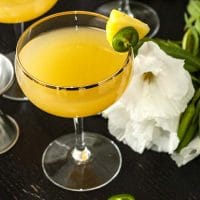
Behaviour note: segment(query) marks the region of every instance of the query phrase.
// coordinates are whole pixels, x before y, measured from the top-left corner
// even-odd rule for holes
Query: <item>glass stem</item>
[[[23,22],[21,23],[14,24],[14,29],[16,37],[17,41],[23,32],[24,30],[24,23]]]
[[[134,15],[131,10],[130,5],[130,4],[129,0],[120,0],[119,2],[119,6],[118,10],[119,10],[123,12],[132,17],[134,17]]]
[[[83,118],[74,118],[73,121],[74,119],[75,135],[75,146],[72,152],[72,156],[74,159],[78,164],[82,164],[88,162],[91,156],[91,152],[90,151],[87,147],[84,140],[83,122]]]

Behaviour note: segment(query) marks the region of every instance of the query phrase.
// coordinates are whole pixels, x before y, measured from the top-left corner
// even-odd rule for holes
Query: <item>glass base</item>
[[[6,120],[5,118],[4,120],[5,116],[0,118],[0,154],[2,154],[6,152],[12,148],[15,144],[17,141],[19,137],[19,128],[15,120],[11,117],[7,115]]]
[[[148,35],[147,36],[151,38],[154,37],[157,33],[160,27],[160,21],[158,16],[155,10],[149,6],[145,4],[135,1],[131,2],[130,0],[130,8],[135,18],[139,19],[149,25],[150,29],[150,31]],[[112,9],[118,9],[119,7],[119,2],[116,0],[117,1],[112,1],[104,4],[97,9],[96,11],[100,13],[108,16],[110,13]]]
[[[110,182],[116,177],[120,170],[122,162],[121,154],[119,149],[115,143],[107,138],[101,135],[93,133],[84,133],[85,142],[87,147],[91,152],[91,155],[88,161],[81,164],[75,161],[72,157],[72,153],[74,148],[75,140],[75,134],[65,135],[53,141],[46,149],[43,155],[42,160],[42,164],[43,170],[48,179],[53,183],[58,186],[64,189],[74,191],[87,191],[94,190],[100,188],[104,186]]]
[[[25,101],[29,99],[23,94],[23,93],[19,86],[17,81],[15,77],[14,80],[10,88],[2,95],[3,97],[11,100],[20,101]],[[6,55],[9,59],[10,59],[13,64],[14,62],[15,52],[12,52]]]

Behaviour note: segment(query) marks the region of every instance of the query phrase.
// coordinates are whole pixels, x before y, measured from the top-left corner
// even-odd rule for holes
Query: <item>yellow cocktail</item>
[[[97,189],[105,185],[115,178],[120,169],[122,160],[120,152],[114,142],[99,134],[83,132],[82,117],[88,116],[99,113],[112,104],[121,96],[127,85],[130,79],[132,70],[132,51],[125,53],[117,53],[111,48],[106,39],[105,29],[107,17],[95,13],[80,11],[73,11],[56,14],[43,19],[35,23],[24,32],[18,43],[16,58],[16,74],[20,86],[31,102],[41,109],[47,112],[57,116],[74,118],[75,134],[68,134],[54,140],[46,149],[43,155],[42,162],[42,166],[47,178],[59,187],[69,190],[78,191],[85,191]]]
[[[58,0],[1,0],[0,3],[0,23],[18,23],[28,21],[38,17],[43,14],[51,8],[57,1]]]
[[[126,87],[129,80],[131,67],[127,66],[122,73],[115,78],[98,86],[96,84],[110,78],[115,73],[117,73],[124,64],[127,57],[127,53],[119,53],[113,50],[108,43],[105,37],[105,30],[97,29],[86,27],[74,28],[63,28],[45,33],[35,38],[24,46],[19,55],[19,59],[25,70],[37,79],[51,85],[63,87],[78,87],[74,90],[54,90],[47,88],[28,79],[25,75],[21,74],[19,80],[20,85],[27,97],[40,108],[52,114],[65,117],[81,117],[95,114],[103,110],[117,100]],[[85,86],[95,85],[89,89],[85,89]]]

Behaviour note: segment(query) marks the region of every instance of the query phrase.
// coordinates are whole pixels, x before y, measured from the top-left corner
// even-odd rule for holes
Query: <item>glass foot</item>
[[[11,86],[2,96],[5,98],[12,100],[19,101],[24,101],[29,99],[23,94],[23,93],[19,86],[15,77],[14,78],[13,82]],[[10,59],[13,64],[14,62],[15,52],[12,52],[6,55],[9,59]]]
[[[15,120],[11,117],[7,115],[1,115],[0,120],[0,154],[2,154],[8,151],[9,150],[14,146],[17,141],[19,137],[19,128]]]
[[[87,148],[91,151],[91,155],[90,159],[82,164],[77,163],[72,157],[72,153],[75,142],[75,134],[71,134],[65,135],[53,141],[46,149],[43,155],[42,160],[42,164],[43,170],[48,179],[56,185],[64,189],[74,191],[88,191],[100,188],[106,185],[116,177],[120,170],[122,162],[122,158],[119,149],[115,143],[107,138],[101,135],[93,133],[84,133],[85,141]]]
[[[160,21],[158,16],[155,10],[149,6],[145,4],[135,1],[131,2],[130,0],[130,8],[135,18],[139,19],[149,25],[150,29],[150,31],[148,35],[147,36],[151,38],[154,37],[157,33],[160,27]],[[117,1],[113,1],[106,3],[99,7],[96,11],[100,13],[108,16],[110,13],[112,9],[118,9],[119,7],[119,2]]]

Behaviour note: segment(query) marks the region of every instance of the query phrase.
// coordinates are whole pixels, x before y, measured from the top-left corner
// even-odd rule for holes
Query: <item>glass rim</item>
[[[123,72],[125,68],[126,68],[130,58],[133,53],[132,48],[129,50],[123,64],[122,65],[119,70],[116,71],[106,78],[102,80],[95,83],[88,84],[81,86],[61,86],[53,84],[48,83],[41,80],[37,78],[31,74],[24,68],[22,63],[20,61],[18,50],[23,40],[23,39],[28,32],[38,25],[50,19],[61,16],[76,14],[84,14],[99,17],[105,20],[108,20],[108,17],[101,14],[95,12],[85,11],[80,11],[74,10],[76,11],[68,11],[60,12],[44,17],[39,20],[35,22],[26,29],[22,34],[19,39],[17,43],[16,50],[16,60],[20,67],[23,73],[31,80],[35,82],[40,85],[44,86],[48,88],[60,90],[69,90],[74,91],[72,90],[88,89],[96,87],[110,81],[111,80],[116,77]]]

